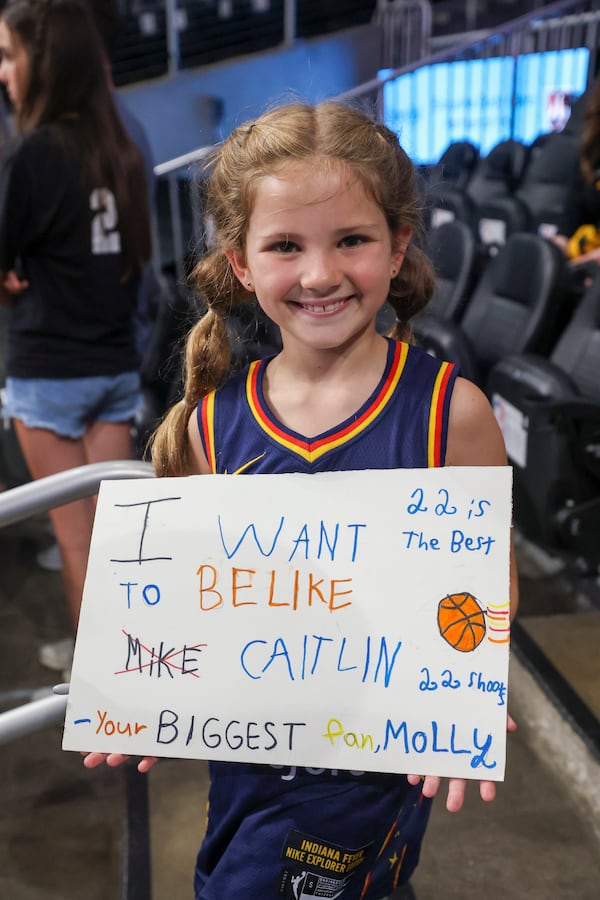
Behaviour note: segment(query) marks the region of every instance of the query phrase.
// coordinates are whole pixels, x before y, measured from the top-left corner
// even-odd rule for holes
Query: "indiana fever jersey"
[[[206,834],[196,862],[195,900],[297,900],[314,897],[348,900],[381,900],[407,881],[417,864],[431,806],[418,785],[410,786],[404,775],[210,761],[211,784]],[[256,362],[204,399],[197,410],[204,451],[214,473],[280,473],[379,468],[440,466],[445,459],[450,399],[457,372],[452,365],[435,360],[417,348],[389,340],[385,371],[373,394],[351,419],[322,435],[309,440],[281,425],[268,408],[262,390],[267,361]]]
[[[219,389],[207,395],[198,406],[198,421],[204,450],[212,471],[219,474],[312,472],[377,468],[418,468],[443,465],[445,459],[450,399],[457,372],[453,364],[438,361],[416,347],[388,339],[388,354],[384,373],[372,395],[353,416],[325,433],[309,439],[287,428],[277,420],[266,404],[263,391],[263,381],[268,360],[255,361]]]

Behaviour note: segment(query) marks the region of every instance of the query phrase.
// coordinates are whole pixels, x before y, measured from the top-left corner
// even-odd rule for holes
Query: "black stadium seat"
[[[579,136],[568,133],[555,133],[546,135],[536,144],[532,145],[530,159],[525,170],[522,181],[513,193],[504,197],[489,198],[481,207],[479,230],[485,244],[501,246],[512,233],[524,230],[550,237],[555,234],[564,211],[573,176],[579,162]]]
[[[464,221],[466,215],[461,208],[457,210],[450,204],[459,202],[479,160],[479,149],[472,143],[466,140],[451,142],[439,158],[438,162],[427,170],[427,180],[425,208],[425,219],[428,227],[436,228],[444,222],[458,218]],[[444,199],[447,194],[448,198],[445,205]]]
[[[481,206],[496,198],[509,196],[515,191],[525,167],[527,156],[527,149],[522,143],[509,139],[501,141],[491,149],[487,155],[479,158],[468,181],[464,186],[457,183],[443,182],[431,189],[431,223],[433,228],[452,218],[457,218],[469,225],[477,236]]]
[[[465,188],[474,170],[479,158],[479,150],[474,144],[468,141],[456,141],[450,143],[440,157],[435,169],[438,176],[446,182],[460,188]]]
[[[439,316],[431,315],[415,319],[414,330],[418,343],[434,356],[459,364],[463,375],[485,388],[488,373],[497,362],[509,354],[529,352],[549,352],[555,340],[566,265],[563,255],[555,245],[537,235],[519,233],[512,236],[498,254],[488,262],[473,291],[460,323],[445,320]]]
[[[600,562],[600,275],[599,270],[548,359],[530,354],[509,356],[500,361],[491,372],[488,386],[496,414],[504,433],[509,457],[514,469],[515,520],[525,537],[551,550],[568,549],[596,568]]]
[[[441,225],[430,232],[426,249],[427,254],[433,264],[436,276],[436,286],[434,294],[423,315],[437,314],[444,319],[458,321],[463,313],[464,307],[471,290],[475,260],[475,242],[472,232],[464,222],[457,220],[452,220]]]
[[[526,166],[528,151],[525,145],[516,140],[507,139],[501,141],[492,148],[486,156],[481,159],[466,188],[471,197],[478,204],[495,196],[504,196],[511,193],[517,189]]]

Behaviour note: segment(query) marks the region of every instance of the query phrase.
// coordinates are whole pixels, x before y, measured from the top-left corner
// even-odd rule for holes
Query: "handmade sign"
[[[356,471],[303,475],[208,476],[103,482],[100,491],[75,652],[63,742],[64,749],[252,762],[275,765],[428,774],[502,780],[504,772],[509,644],[509,558],[511,507],[511,468],[468,468]]]

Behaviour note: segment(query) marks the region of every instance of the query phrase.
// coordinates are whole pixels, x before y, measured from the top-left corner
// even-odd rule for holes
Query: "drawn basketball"
[[[479,646],[486,633],[485,613],[474,596],[467,592],[449,594],[441,600],[438,606],[437,620],[441,636],[454,648],[461,652],[472,652]]]

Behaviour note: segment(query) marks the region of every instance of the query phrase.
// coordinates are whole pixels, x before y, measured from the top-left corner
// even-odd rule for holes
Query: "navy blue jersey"
[[[414,346],[389,340],[387,362],[382,378],[371,396],[355,414],[326,433],[309,439],[287,428],[277,420],[266,404],[263,392],[264,375],[268,360],[256,361],[234,377],[221,389],[206,396],[198,407],[198,421],[205,454],[213,473],[281,473],[393,468],[416,468],[444,465],[450,397],[456,374],[453,364],[438,361]]]
[[[299,900],[310,897],[379,900],[407,881],[416,865],[432,802],[422,796],[420,785],[410,786],[403,775],[219,762],[210,762],[211,783],[207,832],[196,863],[195,900],[227,900],[243,896],[244,900]],[[424,467],[444,465],[450,398],[456,375],[455,366],[434,359],[417,348],[390,340],[385,371],[371,398],[349,419],[324,434],[308,439],[280,424],[266,405],[262,387],[267,361],[257,361],[199,403],[198,418],[204,450],[214,473],[285,473],[380,468]]]

